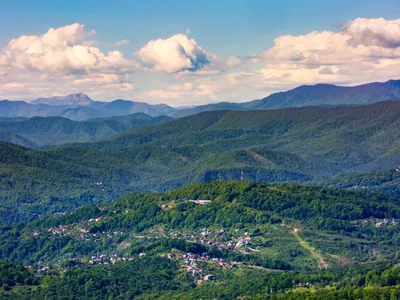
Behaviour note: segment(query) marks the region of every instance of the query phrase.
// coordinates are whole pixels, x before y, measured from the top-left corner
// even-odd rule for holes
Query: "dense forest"
[[[276,273],[268,271],[252,269],[247,270],[237,269],[224,272],[218,272],[218,280],[208,282],[196,285],[190,276],[179,271],[177,264],[164,258],[143,258],[128,263],[99,267],[74,266],[66,270],[61,277],[60,270],[55,269],[45,275],[38,275],[19,264],[11,263],[0,263],[0,282],[2,286],[0,293],[2,299],[44,299],[48,298],[67,299],[107,299],[111,298],[146,299],[319,299],[383,299],[394,300],[400,298],[400,269],[382,265],[373,270],[367,267],[349,270],[321,271],[312,273],[308,272],[296,272]],[[309,283],[313,287],[298,287],[304,282]]]
[[[362,192],[373,193],[380,193],[393,196],[400,196],[400,168],[396,166],[396,168],[379,171],[375,171],[358,173],[352,173],[331,178],[323,180],[316,182],[316,184],[329,187],[341,189],[349,189],[358,191]]]
[[[102,139],[118,133],[125,132],[138,127],[160,124],[172,120],[172,118],[165,116],[155,117],[153,118],[143,113],[137,113],[130,115],[91,119],[86,121],[75,121],[61,117],[43,117],[21,118],[0,118],[0,140],[11,143],[32,148],[37,148],[43,146],[47,146],[83,142],[90,142]]]

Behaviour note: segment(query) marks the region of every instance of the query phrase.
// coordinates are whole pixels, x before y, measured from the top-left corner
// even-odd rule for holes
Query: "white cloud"
[[[384,18],[372,19],[358,18],[358,19],[351,21],[345,26],[344,30],[345,34],[352,38],[348,41],[354,45],[375,46],[389,48],[396,48],[400,46],[400,19],[396,20],[385,20]]]
[[[130,43],[130,41],[126,39],[122,39],[124,40],[120,40],[113,43],[114,46],[117,46],[126,45]]]
[[[277,85],[295,86],[306,83],[308,84],[324,82],[356,84],[371,81],[391,79],[398,77],[397,67],[400,63],[400,20],[370,19],[364,19],[358,18],[347,23],[340,32],[324,31],[320,32],[314,31],[304,35],[295,36],[287,35],[276,38],[272,48],[258,55],[258,59],[265,67],[257,72],[262,80]]]
[[[75,92],[87,92],[102,99],[112,97],[132,97],[135,90],[134,84],[128,74],[141,68],[136,61],[125,59],[122,53],[114,50],[107,53],[94,46],[100,42],[87,39],[95,34],[95,31],[86,31],[84,25],[76,23],[58,28],[51,28],[45,33],[41,35],[25,35],[12,39],[4,49],[0,50],[0,84],[2,88],[0,92],[0,98],[6,98],[23,99],[44,96],[50,96],[55,93],[60,95]]]
[[[95,40],[84,40],[83,42],[82,40],[82,45],[85,46],[91,46],[98,45],[99,43],[99,41]]]
[[[88,85],[99,85],[115,83],[123,82],[123,77],[127,78],[127,76],[122,76],[115,74],[105,74],[99,73],[101,74],[93,73],[95,74],[85,75],[84,77],[73,79],[70,84],[77,86]]]
[[[169,38],[153,40],[149,41],[146,45],[133,54],[140,59],[148,68],[168,73],[175,73],[186,70],[191,71],[197,71],[205,67],[218,61],[217,56],[209,53],[199,46],[194,39],[189,39],[187,35],[183,34],[175,34]]]
[[[240,65],[242,61],[241,60],[239,57],[235,56],[232,56],[228,57],[228,58],[226,63],[228,67],[235,67]]]
[[[238,99],[242,99],[242,101],[253,100],[245,94],[240,93],[240,82],[236,77],[241,73],[234,74],[228,73],[223,75],[217,74],[211,76],[187,77],[192,81],[184,81],[179,84],[174,84],[162,89],[157,89],[149,91],[138,97],[143,101],[149,101],[155,103],[166,102],[174,106],[179,106],[198,105],[223,101],[234,101]]]
[[[175,34],[168,38],[151,40],[143,47],[133,53],[135,57],[128,59],[119,51],[115,50],[105,52],[99,47],[105,44],[93,39],[96,31],[85,29],[84,25],[77,23],[58,28],[50,28],[46,33],[35,35],[25,35],[12,39],[0,52],[0,98],[25,99],[58,94],[62,95],[75,92],[85,92],[95,99],[108,100],[119,98],[140,100],[152,103],[165,102],[172,105],[189,105],[223,101],[246,101],[267,96],[272,92],[289,89],[304,84],[329,83],[352,85],[375,81],[384,81],[390,79],[397,79],[400,65],[400,20],[370,19],[359,18],[348,22],[337,31],[312,31],[299,36],[287,35],[277,37],[272,47],[261,53],[246,57],[239,57],[234,54],[221,58],[203,49],[196,40],[188,37],[189,30],[184,34]],[[115,41],[114,46],[129,44],[128,40]]]
[[[31,71],[39,71],[49,73],[57,73],[88,72],[92,71],[111,72],[117,72],[124,69],[132,70],[135,68],[135,64],[123,58],[122,52],[116,51],[111,51],[107,53],[103,53],[99,48],[91,46],[94,41],[85,41],[84,39],[96,33],[93,31],[84,31],[84,25],[77,23],[55,29],[51,27],[45,34],[41,35],[22,36],[11,40],[6,48],[0,52],[0,67],[10,69],[17,69]]]

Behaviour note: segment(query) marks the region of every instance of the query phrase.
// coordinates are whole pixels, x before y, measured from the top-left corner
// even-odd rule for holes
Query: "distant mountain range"
[[[27,147],[33,148],[41,146],[58,145],[67,143],[88,142],[94,141],[119,133],[125,132],[138,127],[154,125],[167,122],[173,119],[167,116],[151,117],[143,113],[136,113],[136,114],[106,118],[93,119],[86,121],[74,121],[61,117],[44,117],[22,118],[0,118],[0,140]]]
[[[4,100],[0,101],[0,117],[6,118],[25,117],[36,117],[34,116],[46,117],[55,116],[67,118],[71,120],[82,121],[97,118],[104,118],[116,116],[120,116],[138,113],[143,113],[152,117],[156,117],[164,115],[172,115],[175,109],[165,104],[155,105],[139,102],[118,99],[111,102],[92,101],[86,94],[79,93],[77,94],[70,94],[66,96],[61,96],[46,98],[40,98],[35,100],[30,103],[23,101],[14,101]]]
[[[260,110],[293,107],[358,105],[369,104],[386,100],[400,100],[400,80],[390,80],[382,83],[377,82],[351,87],[346,87],[326,84],[306,85],[284,92],[275,93],[263,99],[240,103],[223,102],[186,108],[174,108],[164,104],[153,105],[146,103],[119,99],[109,102],[94,101],[83,93],[72,94],[47,98],[40,98],[28,103],[24,101],[12,101],[4,100],[0,101],[0,117],[27,117],[40,116],[44,117],[57,116],[79,121],[97,118],[126,115],[136,113],[144,113],[152,117],[164,115],[177,118],[195,114],[205,111],[222,110]]]

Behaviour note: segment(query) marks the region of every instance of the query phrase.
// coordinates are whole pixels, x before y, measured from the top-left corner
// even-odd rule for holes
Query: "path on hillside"
[[[245,150],[250,156],[259,161],[265,165],[269,167],[275,168],[279,168],[279,166],[269,159],[251,150],[247,149],[248,150]]]
[[[292,231],[291,231],[295,237],[299,242],[302,247],[311,253],[313,257],[317,259],[318,263],[318,268],[322,269],[326,269],[330,267],[330,265],[326,262],[325,258],[320,252],[310,245],[310,244],[300,237],[299,233],[300,229],[296,228],[292,228]]]

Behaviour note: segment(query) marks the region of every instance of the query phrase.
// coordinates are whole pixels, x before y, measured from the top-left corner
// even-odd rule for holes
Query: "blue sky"
[[[98,99],[105,100],[121,97],[156,103],[164,102],[173,105],[196,104],[220,101],[246,101],[299,85],[316,83],[320,81],[350,85],[376,80],[385,80],[395,75],[394,70],[397,65],[398,36],[399,0],[325,1],[306,0],[270,1],[208,1],[117,1],[86,0],[52,1],[14,1],[1,2],[0,17],[0,45],[3,49],[3,69],[8,68],[14,74],[0,74],[0,86],[6,87],[0,93],[0,98],[23,99],[73,92],[80,90]],[[32,51],[19,46],[10,47],[9,42],[24,35],[42,37],[51,28],[57,29],[77,23],[84,26],[85,33],[96,32],[74,41],[69,46],[84,45],[97,48],[106,55],[110,51],[118,51],[124,58],[114,66],[110,66],[111,58],[105,57],[108,67],[99,67],[102,58],[95,58],[96,65],[74,63],[73,59],[82,60],[76,53],[65,58],[59,66],[53,65],[54,50],[63,51],[53,42],[39,50],[43,60],[32,62]],[[168,58],[162,60],[158,55],[165,54],[177,58],[176,45],[186,43],[185,38],[174,35],[187,33],[188,42],[183,48],[187,53],[184,58],[188,59],[192,65],[188,65],[182,60],[173,65]],[[324,44],[327,38],[336,39],[354,52],[354,57],[350,57],[344,52],[335,59],[328,52],[339,52],[344,47],[334,49],[334,45]],[[278,46],[274,39],[289,35],[293,37],[293,47],[288,40]],[[313,40],[320,39],[324,54],[317,43],[312,50],[308,46],[307,39]],[[356,76],[346,69],[352,67],[367,75]],[[150,45],[137,55],[138,51],[156,39],[167,41]],[[82,28],[74,27],[69,34],[82,35]],[[238,60],[233,64],[226,62],[231,56]],[[126,40],[126,44],[116,46],[114,42]],[[355,59],[361,55],[366,57],[356,63]],[[376,54],[386,53],[377,61]],[[377,45],[383,36],[386,42]],[[71,49],[65,48],[63,53],[70,53]],[[108,85],[107,89],[101,90],[102,84]],[[373,45],[369,41],[375,38],[377,42]],[[391,61],[386,60],[389,52]],[[343,39],[339,36],[344,34],[347,38]],[[331,34],[324,36],[323,31]],[[297,37],[304,36],[304,40]]]

